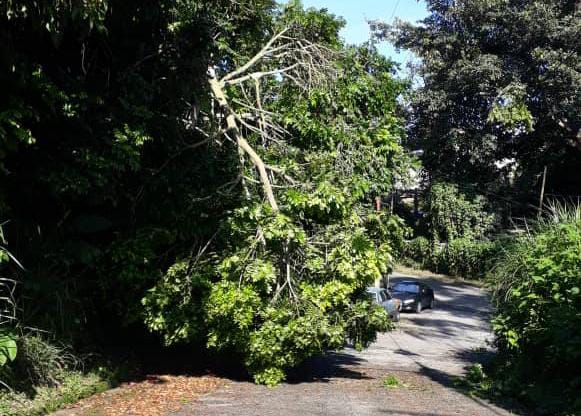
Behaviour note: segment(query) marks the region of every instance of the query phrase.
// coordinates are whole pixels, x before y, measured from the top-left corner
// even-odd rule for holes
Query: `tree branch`
[[[213,69],[209,69],[209,84],[213,95],[217,102],[227,115],[226,120],[227,130],[232,133],[239,148],[243,150],[247,154],[258,171],[264,192],[270,205],[275,212],[279,211],[278,205],[274,196],[274,193],[263,161],[242,135],[239,128],[234,114],[229,106],[226,96],[223,90],[222,85],[216,78]]]
[[[255,64],[270,51],[271,46],[289,29],[285,29],[273,36],[261,50],[245,64],[236,70],[230,73],[223,77],[220,81],[222,84],[229,80],[238,76],[244,73],[249,69]]]

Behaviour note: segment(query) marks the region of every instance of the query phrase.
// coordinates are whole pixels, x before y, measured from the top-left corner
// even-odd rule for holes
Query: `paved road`
[[[187,416],[240,416],[244,415],[285,416],[326,415],[346,416],[389,415],[440,415],[506,415],[510,413],[483,401],[467,397],[452,388],[453,377],[461,375],[466,366],[487,356],[487,339],[491,338],[489,326],[489,305],[486,293],[478,287],[460,283],[452,283],[434,278],[423,278],[435,289],[437,302],[434,310],[425,310],[421,314],[403,313],[399,329],[381,335],[370,348],[360,353],[351,349],[314,359],[296,371],[287,382],[276,388],[258,386],[246,381],[236,381],[173,414]],[[385,388],[381,381],[391,374],[401,383],[398,388]],[[394,273],[392,282],[412,277]]]

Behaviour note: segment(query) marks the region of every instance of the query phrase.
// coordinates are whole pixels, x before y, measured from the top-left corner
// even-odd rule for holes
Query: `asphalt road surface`
[[[453,388],[453,378],[461,375],[467,366],[486,359],[491,353],[487,341],[492,338],[489,325],[490,312],[489,301],[485,291],[475,286],[434,278],[424,278],[394,274],[391,278],[392,284],[403,279],[415,278],[424,280],[434,288],[436,296],[435,310],[424,310],[421,314],[403,313],[399,328],[394,331],[379,335],[377,341],[363,352],[348,349],[311,360],[293,373],[287,382],[275,388],[258,386],[248,381],[235,381],[196,402],[187,405],[173,415],[236,416],[249,415],[280,416],[329,415],[343,416],[392,415],[428,416],[471,415],[507,415],[511,413],[484,401],[466,396]],[[386,387],[384,381],[388,378],[397,380],[396,386]]]

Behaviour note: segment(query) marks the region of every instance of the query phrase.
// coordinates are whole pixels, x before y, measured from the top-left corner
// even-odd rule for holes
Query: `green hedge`
[[[424,267],[429,268],[431,264],[432,250],[431,243],[427,238],[423,237],[418,237],[406,242],[403,252],[403,260],[409,263],[410,260],[418,266],[424,268]]]
[[[417,266],[430,269],[434,272],[456,276],[461,276],[468,279],[483,278],[492,265],[492,262],[499,250],[499,245],[493,242],[485,241],[475,241],[468,238],[461,238],[455,239],[446,244],[441,246],[431,242],[426,237],[417,237],[407,243],[404,255],[407,259],[411,259]]]
[[[473,241],[469,239],[457,239],[452,241],[437,251],[435,260],[437,272],[457,276],[461,276],[470,279],[483,278],[491,266],[491,262],[497,252],[498,248],[495,243],[486,241]]]

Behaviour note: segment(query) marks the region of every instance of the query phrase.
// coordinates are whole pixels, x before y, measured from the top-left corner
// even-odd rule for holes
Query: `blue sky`
[[[360,43],[366,41],[369,37],[369,30],[366,20],[382,20],[388,22],[392,22],[394,18],[414,22],[427,16],[426,6],[423,0],[370,0],[302,0],[305,7],[325,8],[335,15],[342,16],[346,21],[346,26],[341,32],[341,36],[349,43]],[[385,42],[379,45],[379,51],[402,65],[402,70],[407,61],[413,59],[413,55],[406,51],[396,52],[392,46]]]

